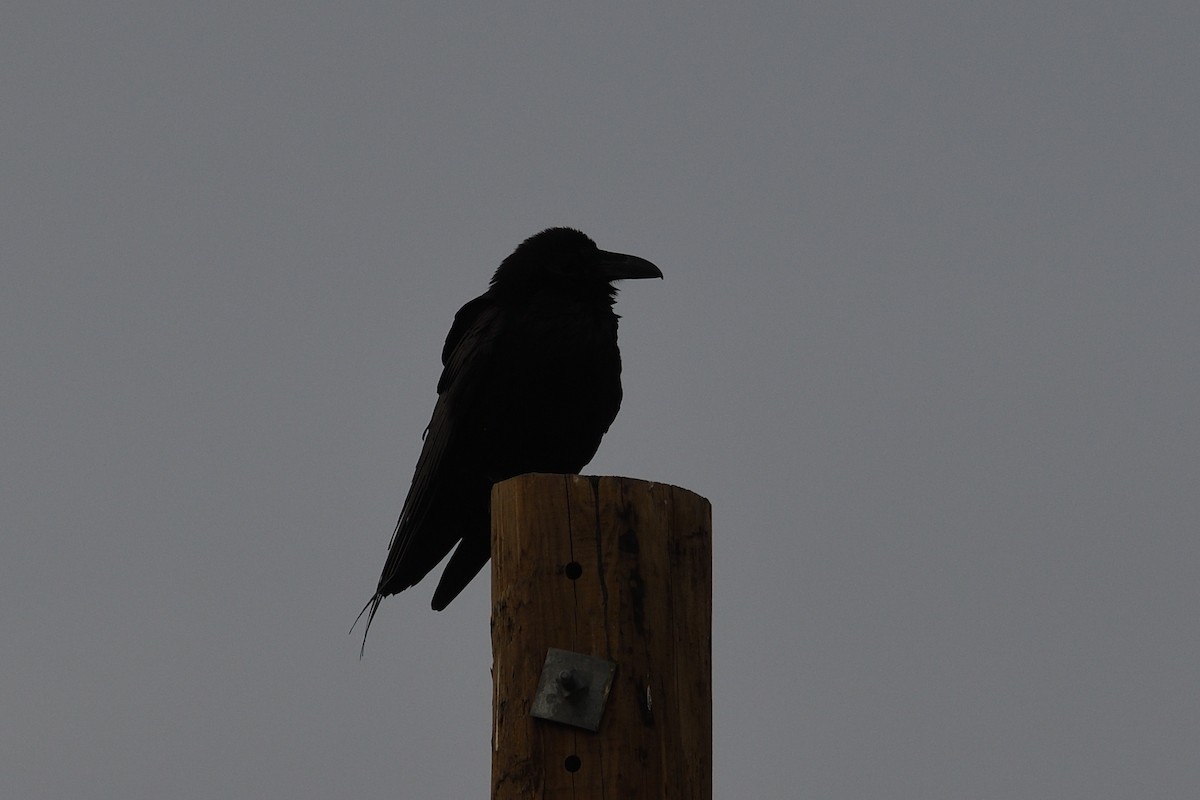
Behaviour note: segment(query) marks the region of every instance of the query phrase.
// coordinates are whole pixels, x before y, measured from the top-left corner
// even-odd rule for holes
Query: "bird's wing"
[[[413,534],[420,529],[432,503],[434,486],[454,483],[453,473],[462,454],[453,447],[467,409],[473,405],[481,384],[486,381],[491,362],[490,355],[499,332],[501,316],[489,297],[484,295],[463,306],[456,315],[443,350],[443,369],[437,387],[439,397],[424,437],[424,444],[415,469],[414,478],[397,523],[384,572],[385,578],[394,559],[398,567],[414,538]],[[413,581],[419,580],[445,556],[456,540],[450,540]]]
[[[470,363],[477,366],[488,363],[488,358],[499,331],[499,309],[490,294],[484,294],[465,304],[456,314],[442,351],[443,371],[436,389],[440,395],[451,385]]]
[[[427,530],[424,524],[435,506],[442,508],[447,505],[447,498],[438,499],[437,492],[458,492],[463,461],[473,456],[456,446],[463,419],[472,417],[467,410],[474,406],[482,385],[488,381],[492,367],[490,356],[501,327],[499,309],[486,293],[466,304],[457,313],[443,349],[443,370],[437,388],[439,394],[417,463],[412,483],[397,522],[376,593],[363,610],[369,609],[367,629],[383,597],[413,585],[441,561],[457,542],[460,534],[455,530]]]

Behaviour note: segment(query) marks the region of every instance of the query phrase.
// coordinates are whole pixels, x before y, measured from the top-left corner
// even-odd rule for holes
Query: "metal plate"
[[[532,716],[594,731],[598,730],[605,703],[611,689],[616,663],[608,660],[564,650],[549,648],[536,694],[530,712]]]

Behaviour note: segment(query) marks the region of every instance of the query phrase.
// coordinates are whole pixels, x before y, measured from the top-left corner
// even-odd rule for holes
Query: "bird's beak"
[[[610,281],[615,280],[645,278],[664,278],[661,270],[654,264],[647,260],[636,256],[604,251],[599,251],[599,272],[604,279]]]

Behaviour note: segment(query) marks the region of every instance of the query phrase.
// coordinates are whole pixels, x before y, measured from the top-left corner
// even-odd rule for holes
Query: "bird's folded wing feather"
[[[412,484],[401,511],[389,548],[389,553],[381,579],[381,587],[400,568],[411,548],[421,553],[438,551],[435,558],[429,555],[416,560],[433,563],[420,564],[425,571],[434,567],[455,543],[456,539],[439,542],[415,542],[433,502],[435,487],[449,488],[460,460],[466,455],[456,451],[455,440],[461,432],[456,430],[454,421],[464,419],[463,411],[474,403],[482,384],[489,380],[490,354],[500,329],[500,314],[488,296],[484,295],[467,304],[457,313],[443,351],[443,371],[438,384],[439,397],[426,433],[423,447],[417,463]]]

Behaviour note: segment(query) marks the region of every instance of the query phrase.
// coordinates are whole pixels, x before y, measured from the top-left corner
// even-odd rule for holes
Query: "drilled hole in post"
[[[567,757],[564,762],[564,766],[567,771],[573,773],[578,771],[581,767],[581,760],[578,756],[573,754]]]
[[[564,571],[567,578],[573,581],[578,579],[582,574],[582,568],[580,564],[574,560],[565,565]]]

